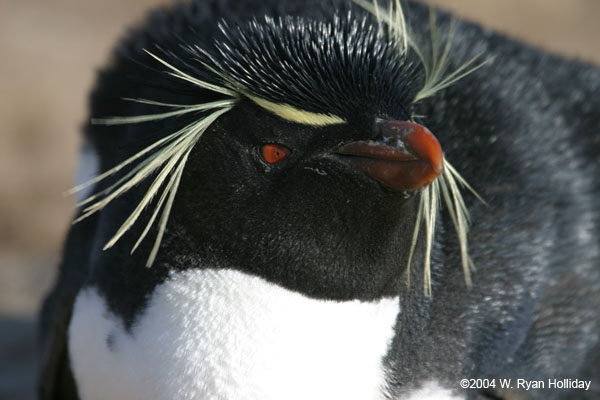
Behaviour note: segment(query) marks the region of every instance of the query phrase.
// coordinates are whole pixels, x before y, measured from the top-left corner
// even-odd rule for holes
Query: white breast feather
[[[120,319],[111,313],[95,288],[90,288],[80,293],[76,301],[69,331],[69,353],[82,400],[138,399],[201,400],[354,400],[384,400],[385,379],[382,359],[386,354],[393,335],[393,326],[399,311],[398,298],[369,302],[336,302],[311,299],[249,275],[233,270],[209,270],[181,271],[156,288],[145,311],[136,321],[130,333],[126,332]],[[112,344],[109,351],[107,337]]]

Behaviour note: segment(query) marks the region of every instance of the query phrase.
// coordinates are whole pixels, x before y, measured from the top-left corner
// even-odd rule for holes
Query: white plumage
[[[192,269],[174,274],[154,291],[145,310],[134,323],[130,333],[125,330],[121,321],[107,309],[105,301],[93,287],[84,291],[77,298],[69,331],[69,353],[81,398],[85,400],[127,399],[204,400],[333,400],[383,400],[385,388],[383,358],[387,353],[399,309],[399,298],[387,298],[374,302],[347,301],[339,302],[312,299],[235,270]]]

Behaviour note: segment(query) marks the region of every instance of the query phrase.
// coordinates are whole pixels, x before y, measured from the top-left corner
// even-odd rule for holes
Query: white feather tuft
[[[387,13],[381,13],[381,7],[377,0],[370,2],[363,0],[352,0],[358,5],[374,15],[380,26],[380,32],[382,32],[381,24],[386,24],[388,37],[396,43],[400,53],[404,53],[411,49],[417,54],[425,70],[425,80],[423,86],[417,93],[414,100],[416,102],[432,96],[455,83],[488,63],[492,59],[487,59],[477,63],[481,58],[481,54],[477,55],[453,71],[448,73],[449,54],[451,50],[455,29],[455,21],[452,21],[447,34],[447,39],[443,41],[439,32],[434,9],[430,8],[430,43],[426,45],[418,41],[410,32],[401,4],[399,0],[390,0]]]
[[[410,36],[402,7],[399,0],[390,0],[387,12],[382,12],[381,8],[376,0],[369,1],[365,0],[353,0],[353,2],[374,15],[378,21],[380,34],[383,32],[382,25],[384,23],[387,27],[387,35],[395,41],[398,45],[399,51],[402,53],[406,52],[410,46],[411,47],[414,42]]]
[[[467,287],[472,285],[471,273],[474,269],[474,265],[468,253],[468,237],[470,218],[459,185],[467,188],[479,199],[483,201],[479,195],[472,189],[448,161],[444,160],[444,171],[431,185],[424,189],[419,200],[419,205],[407,265],[407,284],[410,284],[410,268],[413,255],[420,229],[421,224],[425,225],[425,240],[426,248],[424,264],[424,291],[427,296],[432,294],[431,281],[431,254],[435,231],[436,218],[443,199],[457,234],[460,250],[461,262]]]
[[[86,206],[81,215],[73,223],[80,221],[101,210],[118,197],[157,172],[156,176],[141,200],[117,231],[105,245],[104,250],[111,248],[136,222],[146,207],[148,207],[157,194],[161,192],[148,223],[132,249],[132,254],[146,236],[162,209],[159,221],[157,236],[146,264],[149,268],[153,264],[163,236],[171,209],[186,162],[191,151],[203,134],[214,121],[233,107],[237,101],[238,94],[230,89],[205,82],[183,72],[145,49],[145,51],[151,56],[169,69],[168,74],[205,89],[232,97],[232,98],[194,105],[169,104],[151,100],[126,98],[124,100],[145,104],[173,108],[174,110],[161,113],[135,116],[121,116],[92,119],[93,124],[111,125],[134,124],[181,116],[190,113],[206,113],[196,121],[150,145],[104,173],[72,189],[67,193],[74,193],[110,177],[127,166],[137,161],[136,165],[124,176],[107,188],[81,201],[77,206]]]

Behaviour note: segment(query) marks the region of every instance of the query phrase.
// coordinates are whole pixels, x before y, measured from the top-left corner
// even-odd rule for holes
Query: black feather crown
[[[215,42],[213,52],[195,45],[181,44],[189,58],[184,60],[165,50],[144,51],[165,68],[164,72],[188,85],[213,93],[216,100],[200,104],[174,104],[139,98],[127,98],[123,100],[165,108],[165,112],[133,116],[117,116],[93,119],[91,123],[106,125],[134,124],[161,120],[184,115],[200,115],[182,128],[163,137],[117,165],[69,192],[76,192],[95,184],[126,168],[131,168],[113,184],[83,200],[78,206],[85,206],[75,223],[101,210],[115,199],[141,182],[153,177],[146,193],[104,248],[109,249],[135,224],[141,214],[157,197],[148,222],[131,251],[136,249],[158,219],[158,232],[146,265],[151,266],[157,254],[188,156],[210,125],[244,98],[289,121],[315,126],[335,125],[350,122],[357,115],[373,114],[381,117],[394,116],[409,120],[413,118],[412,110],[401,108],[432,96],[485,64],[475,57],[453,71],[447,71],[453,33],[452,25],[445,41],[441,41],[433,10],[430,19],[430,43],[418,43],[412,36],[399,1],[391,0],[388,8],[381,8],[376,1],[353,0],[370,14],[357,19],[352,12],[337,14],[328,22],[293,17],[254,19],[248,26],[232,28],[223,22],[219,25],[224,38]],[[445,171],[421,193],[408,262],[409,267],[422,224],[425,228],[426,250],[424,270],[426,295],[431,293],[430,256],[435,230],[435,220],[442,198],[457,231],[466,283],[470,285],[471,261],[468,254],[467,241],[469,219],[459,186],[470,187],[448,161],[444,159]]]

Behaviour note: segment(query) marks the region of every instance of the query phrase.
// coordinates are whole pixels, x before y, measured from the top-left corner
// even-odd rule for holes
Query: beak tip
[[[403,124],[408,124],[411,129],[410,133],[406,135],[405,140],[411,147],[413,151],[417,154],[424,160],[430,163],[433,170],[439,175],[443,170],[443,152],[440,144],[435,136],[425,127],[421,125],[409,122],[403,122]]]
[[[394,121],[389,123],[402,128],[406,133],[404,140],[413,152],[426,164],[426,168],[420,169],[421,179],[416,179],[414,189],[419,189],[430,185],[439,175],[443,173],[444,167],[444,158],[441,146],[435,135],[424,126],[412,122],[404,121]]]

